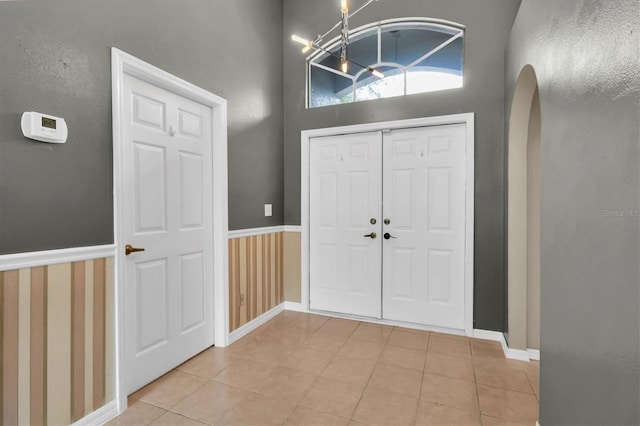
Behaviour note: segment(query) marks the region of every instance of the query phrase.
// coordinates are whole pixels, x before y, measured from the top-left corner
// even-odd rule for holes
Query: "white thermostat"
[[[24,112],[21,121],[21,126],[24,137],[43,142],[52,143],[65,143],[68,135],[68,130],[64,119],[57,117],[35,112]]]

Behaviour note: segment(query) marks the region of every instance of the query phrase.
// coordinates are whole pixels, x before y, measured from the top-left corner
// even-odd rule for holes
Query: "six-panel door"
[[[312,139],[310,146],[310,275],[311,279],[310,294],[310,305],[312,309],[344,313],[379,318],[381,298],[380,288],[381,270],[380,220],[382,183],[381,178],[381,135],[377,132]],[[371,223],[372,218],[377,224]]]
[[[384,232],[394,236],[383,242],[383,317],[387,319],[464,330],[465,231],[465,124],[453,125],[397,130],[385,134],[383,142],[384,161],[383,174],[383,216],[390,221]]]
[[[126,243],[146,251],[133,253],[125,258],[125,316],[126,388],[131,393],[213,344],[212,197],[212,109],[125,74],[123,111],[125,220],[123,224]]]

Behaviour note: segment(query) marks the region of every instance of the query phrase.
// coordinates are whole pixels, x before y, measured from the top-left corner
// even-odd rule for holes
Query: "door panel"
[[[150,232],[166,231],[166,202],[165,198],[166,192],[165,178],[166,172],[166,155],[164,147],[158,147],[135,141],[133,142],[134,150],[134,164],[136,164],[134,183],[136,203],[135,208],[136,226],[135,231],[137,235]]]
[[[123,111],[124,227],[125,244],[145,248],[145,252],[133,253],[125,258],[125,320],[126,386],[129,393],[145,385],[213,344],[213,302],[212,145],[211,108],[177,95],[129,75],[125,75]]]
[[[310,183],[311,187],[310,210],[310,283],[310,305],[312,309],[323,310],[379,318],[381,306],[381,240],[380,236],[381,176],[381,133],[360,134],[312,139],[310,145]],[[378,233],[376,240],[363,236],[372,232]],[[369,223],[372,218],[376,219],[376,225]]]
[[[459,329],[464,329],[465,160],[465,125],[456,125],[399,130],[384,134],[383,142],[384,160],[384,190],[383,217],[390,219],[390,223],[383,228],[394,237],[383,242],[383,317],[387,319]]]
[[[136,323],[134,329],[137,333],[135,352],[136,356],[140,356],[151,349],[167,343],[169,337],[168,332],[167,318],[169,317],[167,298],[168,289],[167,274],[167,259],[157,259],[149,262],[139,262],[136,266],[135,282],[137,307]]]

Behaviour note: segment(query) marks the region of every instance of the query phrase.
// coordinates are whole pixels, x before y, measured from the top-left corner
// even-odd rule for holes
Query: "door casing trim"
[[[460,114],[361,124],[336,127],[305,130],[301,132],[301,304],[304,309],[309,310],[310,278],[310,158],[309,146],[310,140],[315,137],[332,136],[377,131],[458,124],[466,125],[465,192],[465,295],[464,299],[465,307],[464,332],[467,336],[473,336],[473,302],[474,280],[474,225],[475,213],[474,200],[475,178],[475,113]]]
[[[228,238],[227,129],[227,101],[222,98],[139,59],[114,47],[111,51],[112,67],[113,164],[114,226],[114,243],[116,247],[115,264],[116,336],[116,384],[118,407],[118,412],[123,412],[127,406],[127,393],[125,385],[124,293],[124,233],[123,188],[124,182],[122,166],[123,154],[123,130],[122,113],[124,76],[127,74],[212,108],[212,146],[213,196],[213,275],[214,297],[214,341],[216,346],[226,347],[229,337],[228,310]]]

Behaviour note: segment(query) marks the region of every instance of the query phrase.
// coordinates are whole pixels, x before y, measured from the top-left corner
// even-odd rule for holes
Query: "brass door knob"
[[[125,255],[127,256],[135,252],[141,252],[146,250],[143,248],[136,248],[129,244],[128,243],[125,247]]]
[[[377,237],[377,236],[376,232],[372,232],[369,234],[364,235],[364,237],[367,237],[372,239],[376,239]]]

